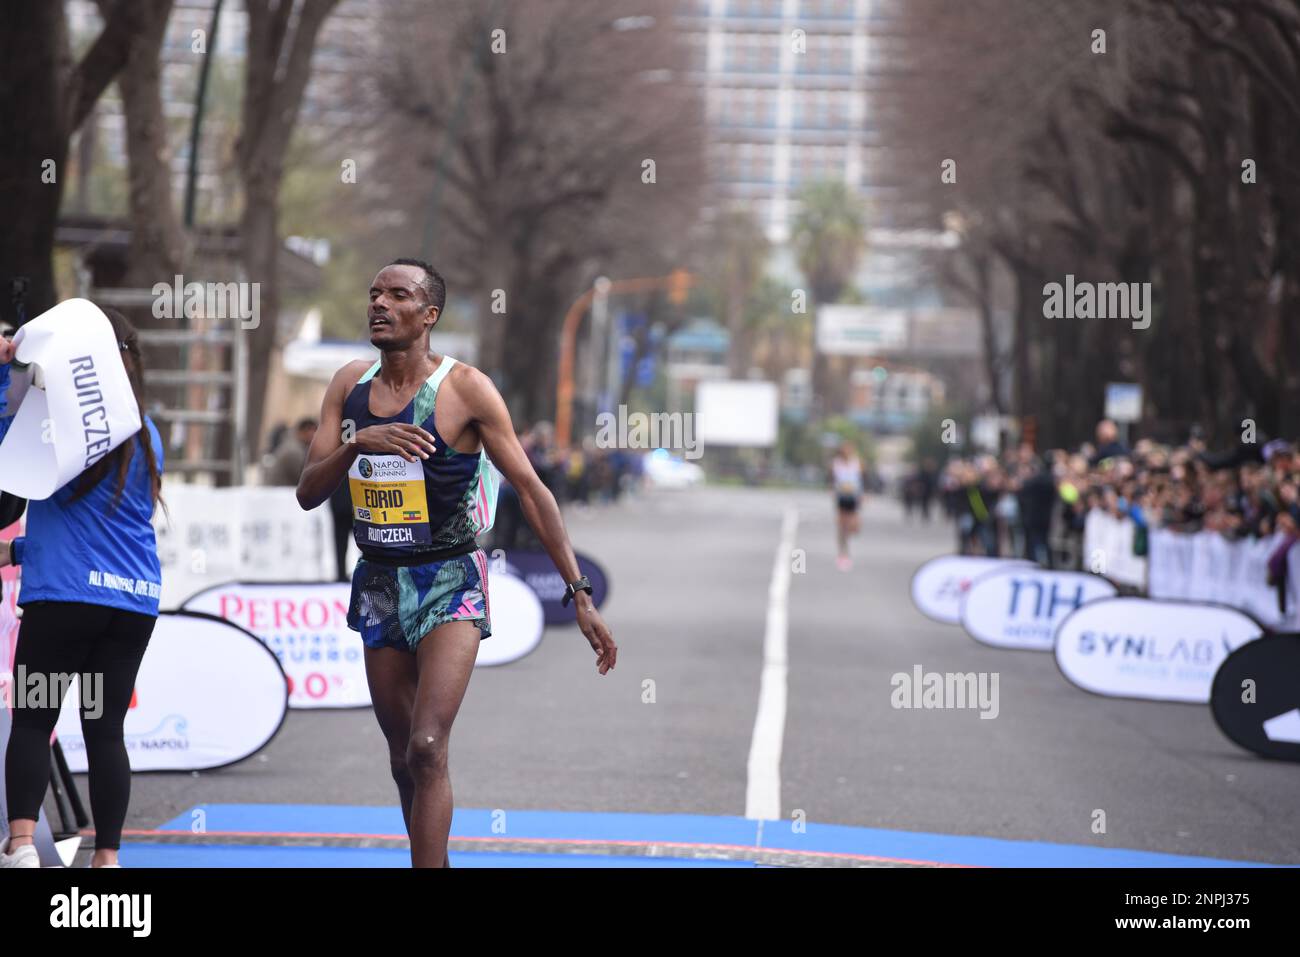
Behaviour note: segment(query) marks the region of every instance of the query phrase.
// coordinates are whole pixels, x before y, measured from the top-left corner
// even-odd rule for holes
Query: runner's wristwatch
[[[584,576],[566,585],[565,593],[562,598],[562,606],[567,607],[568,603],[573,599],[578,591],[586,591],[590,597],[593,593],[593,589],[590,581],[587,576]]]

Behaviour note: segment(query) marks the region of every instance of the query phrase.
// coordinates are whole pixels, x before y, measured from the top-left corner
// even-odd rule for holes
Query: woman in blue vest
[[[135,329],[119,312],[105,308],[143,419],[143,429],[46,499],[29,502],[25,536],[0,545],[0,565],[22,565],[19,605],[23,609],[13,673],[56,689],[51,676],[81,674],[81,719],[88,763],[90,802],[96,832],[92,867],[118,867],[118,849],[130,794],[130,767],[122,730],[139,667],[157,619],[161,578],[152,518],[160,494],[163,444],[154,423],[143,415],[143,363]],[[33,835],[50,776],[50,739],[62,702],[45,700],[43,707],[14,707],[12,732],[5,757],[5,780],[10,836],[0,867],[39,867]],[[7,403],[14,344],[0,337],[0,442],[7,432],[15,411]]]

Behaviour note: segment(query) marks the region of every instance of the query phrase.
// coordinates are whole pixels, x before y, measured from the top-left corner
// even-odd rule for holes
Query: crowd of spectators
[[[1283,440],[1244,442],[1226,452],[1211,452],[1198,437],[1174,447],[1142,439],[1130,448],[1121,441],[1115,423],[1104,419],[1096,428],[1096,441],[1073,451],[1053,450],[1038,454],[1025,445],[1001,457],[987,455],[949,460],[938,477],[938,494],[956,526],[958,553],[1028,558],[1050,567],[1079,567],[1084,524],[1090,511],[1100,509],[1115,517],[1131,519],[1136,527],[1134,552],[1144,554],[1149,529],[1163,528],[1181,532],[1215,531],[1233,539],[1281,534],[1294,543],[1300,523],[1300,457],[1294,444]]]
[[[642,474],[643,456],[634,450],[598,447],[593,437],[587,437],[582,444],[566,451],[555,446],[553,426],[548,422],[540,422],[520,432],[520,443],[538,476],[561,504],[572,503],[583,506],[616,502],[639,482]],[[524,517],[517,493],[503,477],[500,487],[492,546],[508,549],[519,547],[541,547]]]

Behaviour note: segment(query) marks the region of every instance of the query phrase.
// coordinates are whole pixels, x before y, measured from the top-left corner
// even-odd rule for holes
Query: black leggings
[[[88,763],[90,800],[96,835],[95,849],[118,849],[128,806],[130,790],[130,767],[123,736],[123,723],[132,695],[136,677],[157,617],[94,604],[40,601],[24,604],[14,663],[16,706],[25,685],[30,699],[39,674],[46,688],[59,688],[52,676],[79,674],[82,687],[80,709]],[[46,707],[14,707],[13,728],[4,760],[9,819],[37,819],[51,775],[50,737],[59,716],[61,701],[45,700]]]

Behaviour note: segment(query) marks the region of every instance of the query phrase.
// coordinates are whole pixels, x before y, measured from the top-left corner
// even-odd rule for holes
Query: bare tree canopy
[[[1046,436],[1061,443],[1079,439],[1100,413],[1101,383],[1118,380],[1143,383],[1150,420],[1172,434],[1198,420],[1223,440],[1252,418],[1266,434],[1294,434],[1300,427],[1300,265],[1295,212],[1300,201],[1295,159],[1300,100],[1300,5],[1290,0],[1102,0],[1096,3],[915,0],[905,5],[909,61],[927,66],[904,79],[904,109],[892,131],[918,223],[959,223],[963,249],[940,269],[989,317],[989,257],[1009,273],[1015,320],[1003,336],[986,327],[991,378],[1012,369],[1012,411],[1041,418]],[[1153,317],[1148,329],[1112,321],[1072,321],[1044,318],[1044,287],[1069,275],[1095,282],[1151,283]]]
[[[672,23],[676,5],[669,1],[591,3],[582,0],[474,2],[455,0],[437,6],[395,1],[395,17],[404,24],[377,68],[370,107],[384,183],[391,191],[380,204],[406,212],[399,234],[406,243],[429,241],[427,253],[457,291],[480,297],[480,362],[495,378],[516,413],[526,420],[551,414],[559,327],[566,309],[600,271],[613,276],[660,274],[679,264],[689,242],[704,179],[702,113],[698,92],[683,82],[686,53]],[[383,254],[402,254],[395,244]]]

